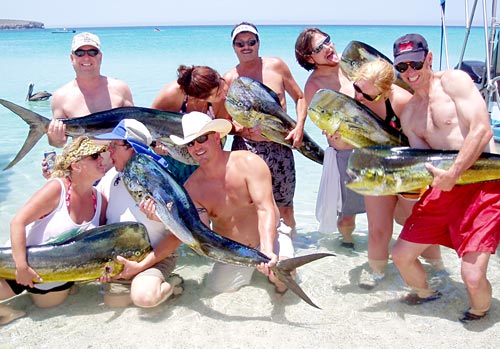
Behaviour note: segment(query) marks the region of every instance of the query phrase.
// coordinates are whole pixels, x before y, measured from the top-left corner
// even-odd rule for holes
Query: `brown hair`
[[[214,88],[218,88],[221,84],[222,79],[219,73],[215,70],[207,66],[197,66],[193,65],[189,67],[184,65],[180,65],[177,71],[178,73],[178,77],[177,82],[183,91],[189,96],[201,99],[205,99],[209,97],[211,92]]]
[[[312,70],[316,68],[316,64],[309,62],[308,59],[311,55],[312,47],[312,41],[314,34],[321,34],[325,36],[329,35],[317,28],[305,28],[299,35],[296,41],[295,46],[295,54],[298,64],[308,71]]]

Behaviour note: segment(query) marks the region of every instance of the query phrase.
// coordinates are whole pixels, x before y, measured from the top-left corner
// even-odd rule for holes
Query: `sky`
[[[257,0],[247,1],[225,0],[89,0],[82,1],[62,0],[41,1],[37,0],[3,0],[1,6],[0,19],[16,19],[43,22],[46,28],[72,27],[121,26],[158,26],[181,25],[232,25],[246,20],[257,24],[319,24],[328,25],[344,24],[367,25],[441,25],[440,0],[305,0]],[[446,25],[454,25],[461,26],[465,24],[466,0],[446,0]],[[482,19],[482,6],[480,1],[475,19]],[[489,6],[486,11],[491,12],[491,0],[487,0]],[[469,0],[470,9],[474,0]],[[474,23],[481,26],[482,21]]]

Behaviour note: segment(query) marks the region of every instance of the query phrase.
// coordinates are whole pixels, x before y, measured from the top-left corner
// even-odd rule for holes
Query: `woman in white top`
[[[81,229],[85,230],[99,226],[105,222],[106,201],[92,185],[106,173],[101,155],[106,150],[105,146],[97,145],[86,137],[79,137],[65,147],[61,155],[57,157],[54,171],[49,181],[29,199],[25,205],[21,207],[10,223],[10,243],[12,247],[13,258],[16,266],[16,280],[6,280],[0,279],[0,300],[8,299],[26,290],[30,293],[35,304],[42,308],[51,307],[62,303],[68,295],[72,283],[35,283],[43,281],[34,269],[29,266],[26,256],[26,247],[41,244],[71,229]]]

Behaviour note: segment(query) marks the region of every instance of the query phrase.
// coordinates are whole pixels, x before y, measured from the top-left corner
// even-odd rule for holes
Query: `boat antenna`
[[[440,65],[439,70],[441,70],[441,68],[443,57],[443,45],[445,50],[446,65],[446,69],[449,69],[449,58],[448,47],[446,29],[445,16],[445,12],[446,0],[440,0],[441,6],[441,42],[440,61]]]

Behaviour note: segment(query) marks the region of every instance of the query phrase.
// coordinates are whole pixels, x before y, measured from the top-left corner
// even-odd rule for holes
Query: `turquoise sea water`
[[[168,82],[176,78],[176,70],[179,64],[209,65],[223,74],[238,62],[230,43],[231,26],[191,26],[187,27],[161,27],[161,32],[155,32],[152,27],[98,28],[80,28],[76,31],[92,31],[101,37],[103,56],[102,74],[125,80],[131,88],[136,105],[149,107],[159,89]],[[51,114],[49,102],[24,102],[29,81],[35,82],[35,91],[44,90],[53,91],[74,77],[69,57],[72,34],[53,34],[50,30],[24,31],[0,31],[0,97],[30,109],[49,118]],[[43,151],[49,148],[45,136],[28,155],[12,169],[0,173],[0,244],[8,238],[9,222],[13,215],[44,182],[41,175],[40,166]],[[322,30],[330,34],[340,53],[350,40],[363,41],[375,47],[388,56],[392,57],[392,43],[397,37],[410,32],[418,32],[426,37],[434,54],[434,68],[439,69],[440,27],[354,26],[319,26]],[[299,232],[310,233],[318,227],[314,217],[314,209],[321,171],[321,167],[296,153],[298,183],[295,199],[296,214]],[[296,64],[294,53],[294,44],[297,36],[306,26],[259,26],[261,41],[261,56],[279,56],[287,62],[295,78],[302,88],[309,73]],[[28,126],[19,118],[0,105],[0,168],[4,167],[15,155],[26,138]],[[448,28],[450,63],[453,67],[458,60],[465,32],[464,28]],[[465,59],[484,60],[484,49],[481,29],[474,27]],[[309,121],[305,128],[320,144],[325,145],[321,132]],[[289,114],[295,118],[294,104],[289,100]]]

